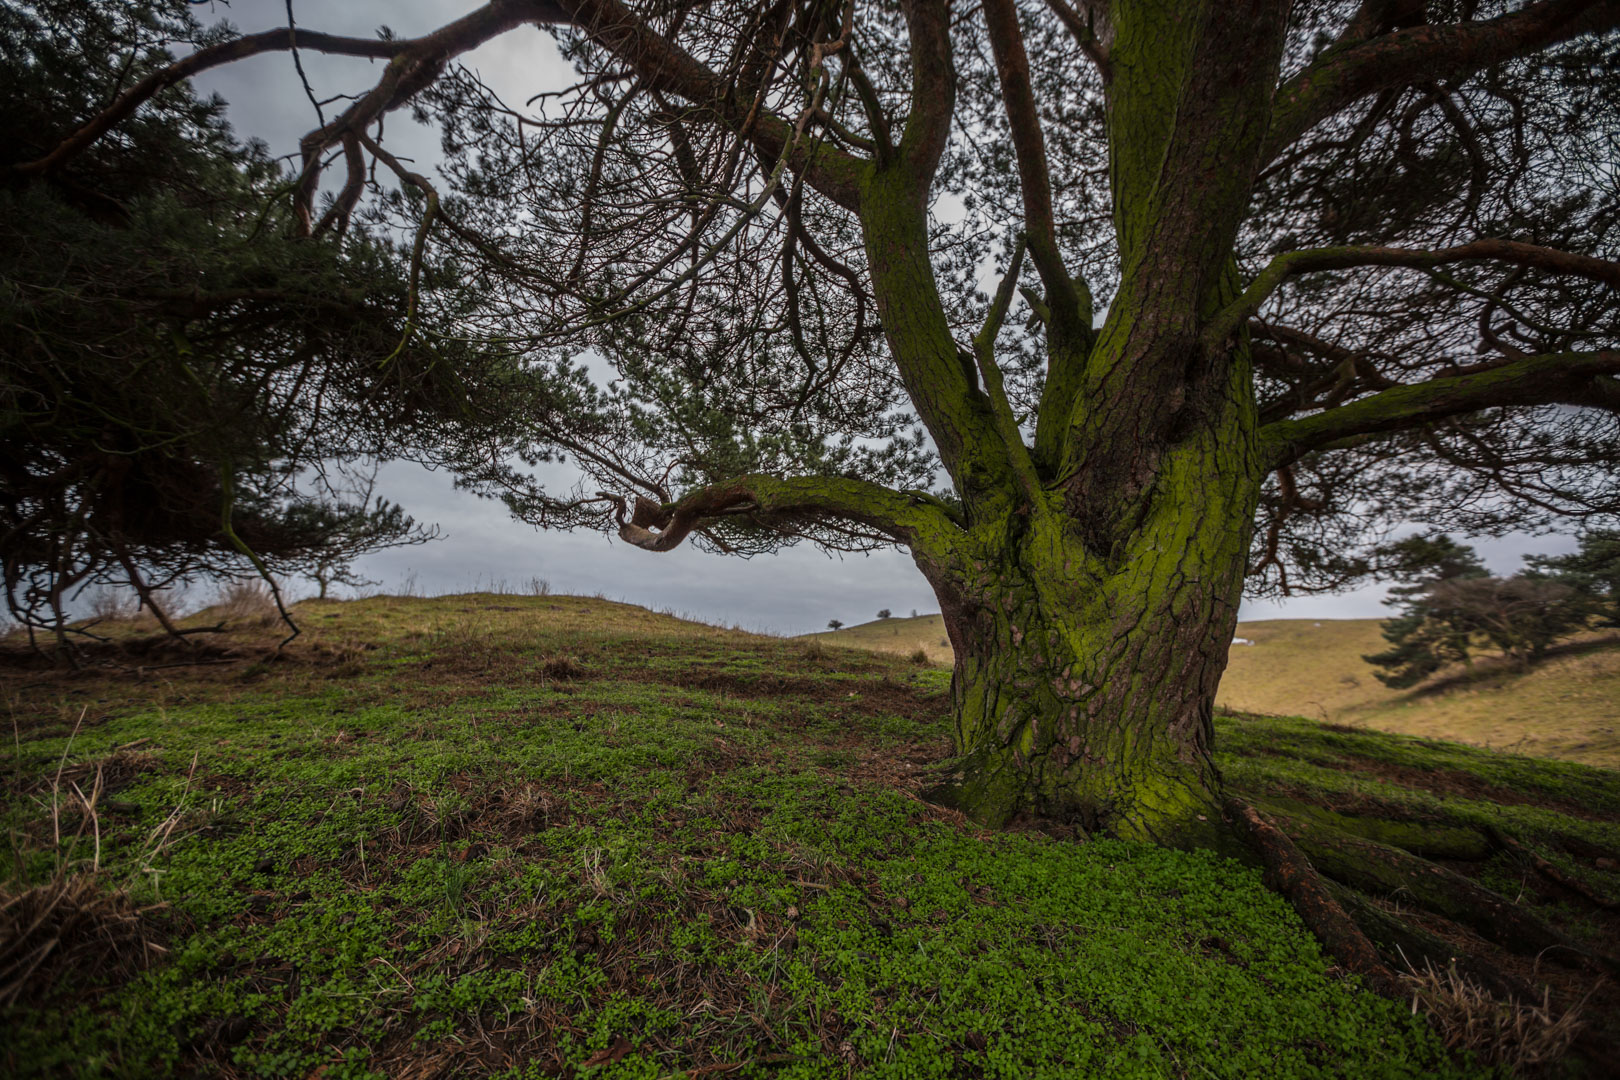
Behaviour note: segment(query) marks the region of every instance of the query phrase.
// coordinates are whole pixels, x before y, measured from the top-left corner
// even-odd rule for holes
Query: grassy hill
[[[1412,1077],[1497,1075],[1445,1049],[1475,1031],[1520,1027],[1488,1047],[1566,1046],[1568,1030],[1415,982],[1437,1020],[1365,991],[1336,968],[1258,870],[1210,855],[1092,840],[1056,826],[989,833],[916,797],[934,763],[949,752],[944,671],[871,652],[721,630],[581,597],[464,596],[300,604],[306,634],[277,655],[272,628],[244,626],[193,655],[134,633],[117,649],[85,652],[82,671],[51,670],[14,646],[0,651],[0,679],[15,728],[0,808],[14,851],[0,899],[0,1068],[4,1076],[568,1077],[648,1080],[679,1077]],[[1518,840],[1475,854],[1467,873],[1522,897],[1579,942],[1612,942],[1620,921],[1582,896],[1620,896],[1620,875],[1594,861],[1620,849],[1620,786],[1598,770],[1290,719],[1221,717],[1222,769],[1250,799],[1315,800],[1343,815],[1374,803],[1479,823]],[[1620,1017],[1620,990],[1582,974],[1501,953],[1503,969],[1550,982],[1549,1018],[1581,999],[1590,1029]],[[1492,947],[1441,921],[1435,929],[1487,954]],[[1584,894],[1533,870],[1531,852]]]
[[[1569,646],[1525,674],[1489,657],[1477,663],[1477,671],[1450,670],[1411,691],[1392,690],[1379,682],[1361,656],[1385,649],[1377,620],[1273,620],[1239,623],[1238,636],[1254,641],[1254,646],[1235,646],[1218,694],[1218,706],[1229,710],[1299,716],[1405,734],[1449,739],[1620,769],[1620,640],[1610,636]],[[949,664],[952,655],[939,614],[883,620],[813,636],[837,644],[909,655],[922,648],[931,663]]]
[[[942,616],[937,613],[919,616],[884,619],[805,636],[840,646],[875,650],[910,657],[919,650],[927,655],[930,664],[949,665],[953,659],[953,651],[945,632]]]

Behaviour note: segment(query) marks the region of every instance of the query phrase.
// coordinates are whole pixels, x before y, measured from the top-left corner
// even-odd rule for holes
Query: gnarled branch
[[[1437,80],[1463,78],[1486,67],[1580,36],[1620,25],[1620,4],[1613,0],[1541,0],[1518,11],[1487,21],[1436,26],[1419,25],[1329,49],[1313,63],[1278,88],[1263,160],[1272,161],[1312,127],[1371,93]],[[1351,23],[1357,34],[1373,31],[1378,12],[1369,10],[1366,20]]]
[[[1306,417],[1272,423],[1261,430],[1261,439],[1274,467],[1292,461],[1301,454],[1352,437],[1410,429],[1432,421],[1494,407],[1543,405],[1562,403],[1604,407],[1593,389],[1594,382],[1620,375],[1620,351],[1603,351],[1535,355],[1466,374],[1437,378],[1421,383],[1394,387],[1347,404]]]
[[[837,518],[872,528],[891,540],[944,557],[954,548],[959,526],[934,500],[845,477],[780,477],[752,475],[698,489],[672,503],[661,504],[638,495],[627,519],[625,499],[603,492],[597,496],[615,504],[620,539],[645,550],[663,552],[675,549],[694,532],[729,517],[744,517],[760,525],[781,525]]]

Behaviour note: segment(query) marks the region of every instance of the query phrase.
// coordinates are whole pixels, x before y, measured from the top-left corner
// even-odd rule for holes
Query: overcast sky
[[[396,592],[410,582],[423,594],[469,590],[502,582],[520,589],[533,577],[547,580],[554,592],[603,595],[712,622],[780,633],[802,633],[821,628],[834,617],[851,624],[870,620],[881,607],[902,614],[937,611],[933,593],[907,556],[896,552],[831,558],[807,545],[748,561],[705,554],[686,544],[672,553],[652,554],[591,533],[542,533],[509,518],[503,506],[454,490],[452,476],[395,462],[380,476],[380,494],[401,504],[420,521],[440,524],[446,538],[429,545],[379,553],[363,561],[359,570]],[[295,154],[298,138],[316,124],[314,110],[300,85],[290,54],[272,52],[204,73],[196,85],[224,97],[239,136],[263,138],[275,153]],[[417,36],[479,6],[477,0],[294,0],[298,25],[331,33],[370,37],[385,23],[399,36]],[[564,86],[568,73],[548,35],[525,27],[496,39],[460,58],[515,106],[541,91]],[[1334,596],[1244,603],[1244,618],[1382,618],[1383,585]],[[305,53],[301,58],[318,98],[369,88],[379,74],[380,62]],[[285,0],[236,0],[199,7],[200,17],[225,19],[247,34],[286,24]],[[1522,554],[1573,550],[1569,537],[1512,537],[1474,542],[1493,571],[1505,574],[1519,569]],[[387,119],[389,147],[427,167],[437,160],[437,137],[397,111]],[[328,117],[344,103],[328,106]]]

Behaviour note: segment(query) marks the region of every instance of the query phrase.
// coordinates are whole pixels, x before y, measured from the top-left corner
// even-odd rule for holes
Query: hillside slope
[[[1380,683],[1362,656],[1384,650],[1378,619],[1359,620],[1270,620],[1240,623],[1236,635],[1255,644],[1234,646],[1217,698],[1218,707],[1236,711],[1298,716],[1392,732],[1453,740],[1620,769],[1620,640],[1611,636],[1567,647],[1525,674],[1489,658],[1480,661],[1474,673],[1453,669],[1411,691],[1392,690]],[[952,655],[939,614],[883,620],[812,636],[832,643],[907,655],[923,648],[932,663],[949,664]]]
[[[1411,984],[1440,1021],[1368,992],[1336,966],[1257,869],[1218,857],[1091,839],[1058,822],[992,834],[918,798],[950,744],[945,672],[879,654],[703,627],[627,605],[578,598],[469,595],[300,604],[305,635],[276,654],[277,628],[247,625],[191,654],[145,636],[83,653],[81,671],[53,670],[16,648],[0,648],[0,683],[15,725],[11,763],[0,772],[0,817],[15,847],[0,909],[0,1075],[20,1077],[563,1077],[605,1080],[727,1076],[780,1080],[1011,1078],[1424,1078],[1498,1075],[1443,1048],[1464,1017],[1420,979]],[[1606,771],[1277,717],[1218,718],[1219,761],[1233,791],[1274,813],[1362,826],[1415,852],[1449,851],[1448,865],[1554,925],[1566,944],[1553,959],[1513,954],[1444,919],[1429,919],[1442,966],[1460,947],[1522,983],[1547,981],[1553,1015],[1580,1001],[1596,1044],[1577,1043],[1570,1075],[1601,1075],[1602,1033],[1620,1018],[1620,988],[1571,963],[1618,934],[1620,786]],[[1574,1031],[1491,1005],[1482,1016],[1525,1025],[1481,1052],[1521,1053],[1528,1031],[1556,1057]],[[1389,830],[1390,814],[1428,824]]]

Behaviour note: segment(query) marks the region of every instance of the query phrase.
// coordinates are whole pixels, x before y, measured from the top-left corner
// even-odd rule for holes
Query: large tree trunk
[[[1118,836],[1182,846],[1219,844],[1222,795],[1210,748],[1213,702],[1236,622],[1259,477],[1240,437],[1235,445],[1197,438],[1167,453],[1138,523],[1103,557],[1081,538],[1071,518],[1010,513],[999,530],[974,530],[984,540],[967,579],[919,559],[937,590],[956,654],[953,690],[959,758],[954,775],[935,794],[987,824],[1001,825],[1020,812],[1053,817]]]

